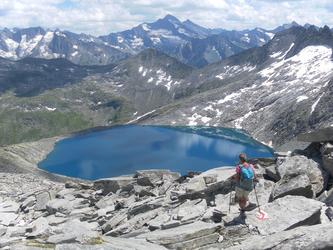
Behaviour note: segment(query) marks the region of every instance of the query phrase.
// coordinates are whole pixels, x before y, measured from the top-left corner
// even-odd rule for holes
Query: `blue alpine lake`
[[[271,157],[273,153],[271,149],[256,141],[246,134],[234,129],[213,127],[183,127],[127,125],[125,126],[118,126],[105,130],[91,132],[70,137],[57,142],[53,151],[48,155],[46,159],[39,163],[39,167],[50,172],[67,176],[92,180],[123,175],[132,174],[137,170],[150,169],[167,169],[185,174],[190,171],[204,171],[215,167],[235,165],[238,161],[238,154],[244,151],[250,158],[263,157]]]

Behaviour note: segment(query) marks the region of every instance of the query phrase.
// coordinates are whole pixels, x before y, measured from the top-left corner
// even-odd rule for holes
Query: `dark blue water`
[[[224,128],[202,127],[182,127],[148,126],[131,125],[115,127],[110,129],[67,138],[57,143],[53,151],[40,163],[39,167],[50,172],[69,176],[92,180],[102,178],[131,174],[140,169],[168,169],[184,174],[190,171],[203,171],[214,167],[229,166],[237,163],[239,153],[244,152],[250,157],[269,157],[273,155],[271,150],[248,136],[236,130]]]

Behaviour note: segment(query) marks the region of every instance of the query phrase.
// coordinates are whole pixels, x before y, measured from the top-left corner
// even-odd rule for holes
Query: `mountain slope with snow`
[[[333,106],[332,94],[333,88],[333,63],[332,59],[333,37],[332,33],[327,26],[320,29],[312,28],[295,27],[279,33],[266,45],[260,48],[251,49],[225,60],[220,63],[211,65],[193,73],[186,81],[190,83],[192,94],[196,92],[176,106],[170,106],[169,111],[153,118],[147,123],[221,126],[229,126],[247,130],[255,137],[262,141],[271,142],[275,145],[280,145],[293,138],[298,134],[321,126],[333,124],[332,110]]]
[[[227,57],[238,53],[246,49],[263,45],[269,41],[274,35],[274,33],[258,28],[253,30],[235,31],[229,31],[221,29],[208,29],[200,26],[188,20],[182,22],[173,16],[169,15],[152,23],[144,23],[130,30],[116,33],[112,33],[106,36],[100,36],[102,40],[131,54],[135,54],[147,48],[154,48],[176,58],[184,63],[197,67],[201,67],[221,60]]]
[[[64,58],[76,64],[85,65],[104,65],[112,63],[116,63],[130,56],[134,56],[146,49],[151,48],[158,50],[181,61],[186,64],[196,67],[202,67],[209,64],[217,62],[247,49],[264,45],[273,37],[276,32],[298,24],[294,23],[288,25],[284,25],[272,31],[257,28],[252,30],[234,31],[230,31],[222,29],[211,29],[205,28],[194,23],[189,20],[182,22],[172,15],[168,15],[163,18],[151,23],[143,23],[129,30],[110,34],[105,36],[96,37],[84,34],[77,34],[67,31],[45,29],[38,27],[22,29],[17,28],[0,30],[0,56],[9,59],[18,60],[27,57],[43,58],[45,59]]]
[[[76,64],[87,65],[101,64],[103,65],[116,62],[129,56],[125,53],[95,37],[83,34],[76,34],[68,31],[52,30],[45,30],[39,27],[36,28],[18,29],[11,30],[7,29],[0,31],[0,57],[16,60],[28,57],[40,58],[47,59],[64,58],[69,60]]]

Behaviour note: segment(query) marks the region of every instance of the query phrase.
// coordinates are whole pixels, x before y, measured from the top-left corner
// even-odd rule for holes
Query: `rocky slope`
[[[47,179],[35,173],[11,173],[1,168],[0,217],[0,246],[9,249],[38,249],[42,248],[65,249],[287,249],[329,249],[333,247],[333,202],[332,175],[328,176],[333,167],[331,159],[333,152],[333,129],[329,128],[324,131],[318,131],[319,135],[328,134],[324,142],[314,142],[305,150],[296,151],[291,154],[278,154],[274,159],[253,159],[259,179],[256,189],[261,209],[268,214],[268,218],[260,221],[257,216],[256,199],[253,191],[250,195],[251,209],[241,216],[234,199],[233,168],[218,168],[196,175],[192,173],[183,177],[167,170],[156,170],[138,171],[133,175],[98,180],[92,183],[75,180],[65,183]],[[313,141],[314,134],[307,134],[306,141]],[[41,147],[51,141],[43,141],[38,143]]]

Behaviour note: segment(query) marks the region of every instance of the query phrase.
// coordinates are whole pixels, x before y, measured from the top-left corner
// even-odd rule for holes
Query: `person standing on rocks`
[[[249,193],[253,190],[254,186],[254,180],[256,180],[256,174],[253,165],[247,162],[247,158],[246,154],[242,153],[239,156],[239,163],[236,167],[236,174],[235,178],[237,183],[236,184],[236,189],[235,187],[236,195],[236,200],[238,200],[240,211],[243,212],[246,210],[248,199]]]

